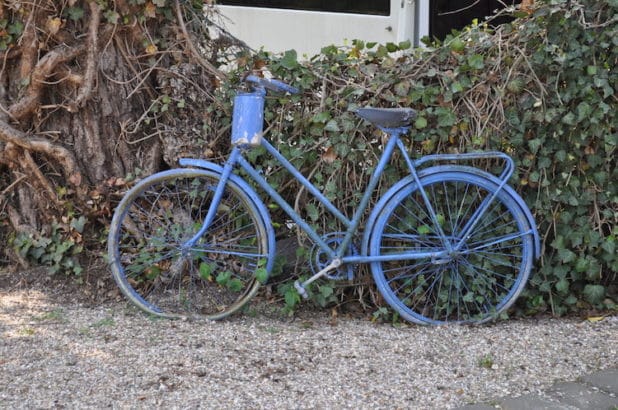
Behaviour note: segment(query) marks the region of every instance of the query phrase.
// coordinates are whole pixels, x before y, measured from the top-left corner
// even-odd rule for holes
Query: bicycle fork
[[[206,232],[214,220],[227,183],[234,166],[240,153],[239,148],[234,148],[224,166],[218,183],[214,193],[213,198],[206,216],[202,225],[198,232],[181,246],[181,256],[187,256],[189,252]]]

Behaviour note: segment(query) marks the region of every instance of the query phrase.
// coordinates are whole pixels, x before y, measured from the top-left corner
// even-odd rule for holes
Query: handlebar
[[[291,94],[298,94],[300,91],[296,88],[285,83],[279,80],[262,78],[254,75],[249,75],[244,78],[244,82],[249,82],[255,84],[260,87],[273,91],[278,92],[287,92]]]

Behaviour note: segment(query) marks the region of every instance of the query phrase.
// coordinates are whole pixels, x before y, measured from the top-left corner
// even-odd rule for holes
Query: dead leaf
[[[82,176],[80,172],[72,174],[69,178],[69,182],[75,186],[77,186],[81,185],[82,181]]]
[[[47,30],[50,35],[54,35],[57,34],[60,29],[62,25],[62,21],[60,18],[56,17],[57,18],[52,18],[47,20],[46,27]]]
[[[156,7],[151,1],[147,2],[144,8],[144,16],[150,18],[155,18],[156,16]]]
[[[146,53],[150,55],[151,55],[155,54],[158,50],[157,46],[153,44],[149,44],[145,49]]]
[[[535,0],[522,0],[521,5],[521,10],[529,14],[531,14],[533,9],[534,1]]]
[[[327,163],[331,164],[337,160],[337,155],[333,146],[327,148],[325,152],[322,155],[322,160]]]

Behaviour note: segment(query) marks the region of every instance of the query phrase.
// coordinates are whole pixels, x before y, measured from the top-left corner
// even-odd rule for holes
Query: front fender
[[[215,172],[220,174],[222,172],[223,168],[221,165],[208,161],[200,159],[190,158],[179,158],[179,165],[183,167],[193,167],[205,169]]]

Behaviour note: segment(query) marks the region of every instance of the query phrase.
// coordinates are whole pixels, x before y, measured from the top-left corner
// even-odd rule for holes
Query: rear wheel
[[[533,232],[521,208],[505,189],[498,190],[498,185],[493,181],[478,175],[459,171],[445,171],[421,177],[421,184],[434,210],[439,228],[432,221],[417,184],[412,182],[392,194],[385,202],[381,215],[374,224],[369,242],[369,253],[374,256],[412,252],[437,253],[452,249],[446,256],[371,263],[371,269],[378,288],[388,303],[406,320],[424,324],[440,324],[450,322],[469,322],[480,323],[496,317],[513,303],[524,287],[533,264]],[[488,205],[481,215],[477,210]]]
[[[213,223],[193,247],[186,249],[183,245],[199,231],[209,209],[220,176],[215,172],[192,169],[177,169],[153,175],[140,182],[128,192],[117,207],[110,229],[108,244],[108,252],[113,276],[123,293],[134,303],[147,312],[166,317],[198,317],[217,319],[227,316],[242,307],[256,292],[262,280],[266,279],[271,257],[266,226],[253,201],[242,188],[230,180],[227,184]]]

